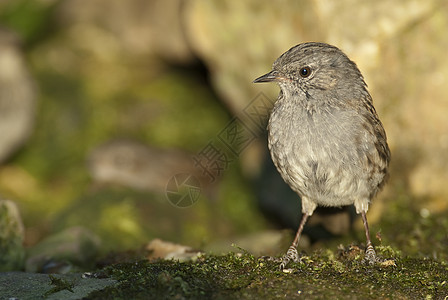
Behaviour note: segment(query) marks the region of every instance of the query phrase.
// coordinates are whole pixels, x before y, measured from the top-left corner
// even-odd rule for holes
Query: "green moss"
[[[406,299],[411,298],[442,298],[448,294],[448,268],[446,264],[434,260],[396,256],[391,260],[371,266],[363,261],[363,252],[355,245],[344,249],[340,249],[336,252],[328,251],[318,251],[303,257],[301,262],[291,264],[289,272],[280,272],[279,263],[268,259],[258,259],[248,254],[230,254],[223,256],[202,256],[193,262],[159,261],[150,262],[144,261],[116,265],[107,268],[105,272],[118,281],[118,285],[89,295],[88,299],[170,299],[174,298],[185,299],[267,299],[288,298],[299,295],[306,298],[333,299],[352,297],[363,299],[372,298]],[[392,248],[378,249],[379,254],[400,254]],[[394,264],[386,263],[393,260]]]
[[[53,287],[44,294],[44,297],[47,297],[53,294],[63,290],[67,290],[73,293],[73,289],[75,285],[74,283],[68,281],[61,278],[58,278],[52,275],[49,275],[49,279],[51,280],[51,285],[53,285]]]

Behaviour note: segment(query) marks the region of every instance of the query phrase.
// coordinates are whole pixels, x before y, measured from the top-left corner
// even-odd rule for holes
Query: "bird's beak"
[[[277,81],[282,78],[279,75],[277,71],[272,71],[270,72],[259,77],[253,81],[253,83],[270,82]]]

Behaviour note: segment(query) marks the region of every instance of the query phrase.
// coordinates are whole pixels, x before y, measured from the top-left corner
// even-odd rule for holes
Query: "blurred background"
[[[0,196],[3,200],[0,210],[3,244],[6,261],[14,261],[8,269],[20,269],[26,261],[27,270],[38,270],[59,245],[66,243],[83,262],[104,253],[138,248],[155,238],[199,248],[218,251],[232,242],[261,254],[277,254],[291,242],[289,234],[283,247],[276,249],[284,238],[279,229],[295,229],[300,218],[300,202],[279,177],[267,154],[266,133],[262,130],[269,105],[276,99],[279,90],[276,85],[253,85],[252,80],[269,71],[274,60],[291,47],[304,41],[321,41],[336,45],[357,63],[365,78],[386,131],[392,152],[391,178],[388,185],[371,206],[369,219],[375,231],[381,230],[391,244],[398,243],[397,235],[417,219],[446,214],[448,191],[448,59],[448,7],[446,1],[380,1],[328,0],[300,1],[100,0],[2,0],[0,5]],[[346,209],[321,212],[311,219],[304,245],[336,235],[349,235],[352,240],[364,241],[361,223]],[[191,205],[169,202],[189,194]],[[186,181],[184,174],[190,174],[195,181]],[[356,231],[350,231],[353,220]],[[200,185],[200,193],[192,193]],[[448,240],[444,232],[440,238]]]

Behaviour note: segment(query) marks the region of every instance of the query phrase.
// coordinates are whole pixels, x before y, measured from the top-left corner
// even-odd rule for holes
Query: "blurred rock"
[[[24,234],[24,228],[19,211],[15,203],[9,200],[0,200],[0,272],[11,271],[17,271],[22,269],[24,263],[25,253],[23,246]]]
[[[216,90],[234,114],[241,115],[244,108],[254,97],[257,90],[269,91],[269,96],[275,100],[278,89],[274,86],[254,87],[252,82],[256,77],[269,71],[274,59],[286,50],[299,42],[317,35],[319,31],[313,10],[315,5],[310,1],[284,1],[276,3],[269,1],[197,1],[193,0],[187,2],[185,6],[185,20],[187,36],[192,48],[211,70],[211,80]]]
[[[193,259],[198,257],[201,252],[192,248],[188,246],[177,244],[159,239],[154,239],[149,243],[145,246],[145,250],[149,253],[147,256],[148,259],[172,259],[181,261],[185,261]]]
[[[30,134],[34,121],[35,92],[34,85],[31,79],[25,63],[24,58],[19,46],[18,37],[13,33],[1,27],[0,28],[0,133],[0,163],[4,162],[8,157],[24,143]]]
[[[446,50],[448,46],[448,37],[445,32],[448,25],[448,2],[426,1],[429,8],[421,12],[408,27],[404,27],[394,38],[394,43],[383,43],[380,48],[381,58],[376,69],[372,73],[374,92],[379,95],[373,99],[386,100],[382,103],[385,126],[392,146],[392,167],[391,182],[399,185],[400,190],[411,196],[416,209],[426,208],[432,213],[436,214],[448,210],[448,187],[446,183],[448,179],[448,90],[446,86],[448,82],[448,62],[446,58]],[[388,66],[387,76],[383,75],[383,66]]]
[[[187,62],[193,58],[184,36],[181,16],[180,16],[183,0],[174,0],[170,1],[158,0],[149,1],[143,0],[130,0],[126,1],[114,0],[94,0],[86,2],[81,0],[70,0],[62,2],[57,13],[59,21],[66,26],[72,26],[79,39],[88,40],[87,47],[94,47],[99,51],[104,50],[104,56],[112,51],[117,50],[129,55],[149,55],[161,57],[170,62]]]
[[[107,142],[92,150],[89,156],[88,163],[90,174],[95,182],[101,184],[116,184],[133,188],[161,193],[165,193],[167,184],[174,175],[181,173],[186,173],[191,174],[198,173],[199,169],[195,168],[193,162],[192,155],[180,150],[172,149],[165,149],[152,147],[136,141],[120,139]]]
[[[407,0],[391,3],[387,1],[377,1],[354,4],[352,0],[338,1],[280,1],[274,3],[270,1],[206,1],[190,0],[185,7],[186,32],[192,48],[211,70],[212,83],[233,113],[244,117],[243,110],[252,99],[257,91],[262,91],[270,98],[275,99],[278,92],[278,86],[255,86],[251,83],[254,78],[269,71],[274,60],[282,53],[296,44],[307,41],[322,41],[337,45],[358,64],[369,86],[378,112],[385,126],[392,151],[392,171],[390,184],[379,198],[397,198],[391,194],[403,193],[414,200],[413,204],[419,207],[426,207],[435,212],[448,209],[448,187],[445,183],[448,177],[448,124],[446,120],[448,91],[445,87],[448,76],[448,63],[446,59],[448,15],[448,2],[434,0],[422,2]],[[372,205],[372,223],[380,216],[381,205]]]
[[[72,227],[47,237],[36,245],[29,249],[25,267],[27,272],[54,273],[65,273],[76,270],[78,268],[93,266],[100,246],[100,239],[90,231],[82,227]]]

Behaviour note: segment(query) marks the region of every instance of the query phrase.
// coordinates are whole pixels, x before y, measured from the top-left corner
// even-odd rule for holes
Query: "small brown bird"
[[[310,42],[297,45],[283,54],[274,62],[272,71],[254,80],[254,83],[263,82],[277,82],[281,90],[270,116],[268,128],[269,132],[268,143],[272,159],[283,179],[301,198],[303,216],[293,242],[285,255],[280,266],[283,270],[290,260],[298,261],[297,246],[306,221],[313,213],[317,206],[327,206],[336,207],[354,204],[357,213],[362,215],[367,242],[366,247],[366,259],[373,264],[377,259],[370,237],[366,214],[371,201],[384,184],[390,159],[390,151],[387,143],[386,134],[376,112],[365,82],[355,63],[350,60],[338,47],[323,43]]]

